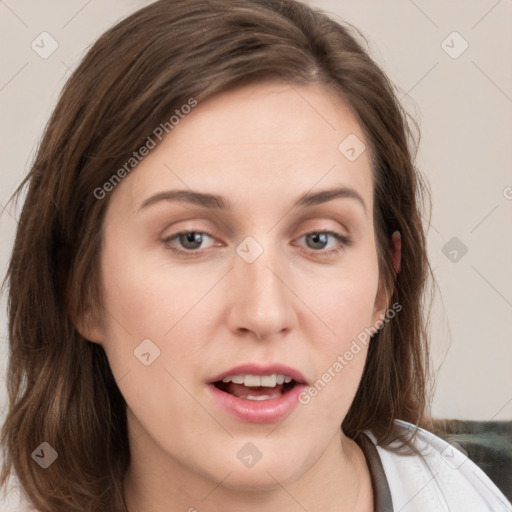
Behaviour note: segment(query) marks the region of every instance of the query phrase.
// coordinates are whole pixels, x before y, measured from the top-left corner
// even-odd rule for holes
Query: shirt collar
[[[360,432],[354,439],[361,449],[366,459],[370,474],[373,492],[374,502],[374,512],[393,512],[393,507],[390,489],[388,483],[380,457],[376,448],[373,442],[364,432]]]

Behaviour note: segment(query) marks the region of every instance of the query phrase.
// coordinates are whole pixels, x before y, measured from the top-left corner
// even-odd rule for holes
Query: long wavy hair
[[[8,330],[10,349],[8,372],[9,405],[1,437],[4,455],[1,483],[14,473],[26,495],[41,512],[126,511],[122,481],[130,459],[126,420],[126,404],[117,386],[103,348],[78,334],[76,319],[89,312],[101,316],[99,258],[102,245],[102,225],[110,195],[98,200],[94,191],[103,186],[161,124],[192,97],[200,102],[228,89],[260,80],[275,79],[294,85],[322,84],[336,92],[353,109],[370,145],[374,190],[374,220],[380,284],[403,309],[372,338],[360,386],[341,428],[350,438],[369,428],[383,446],[392,442],[392,421],[397,418],[417,424],[426,424],[428,371],[426,283],[430,274],[422,215],[430,192],[413,161],[419,140],[397,98],[397,90],[363,47],[364,37],[352,26],[295,0],[158,0],[117,23],[95,42],[66,83],[44,133],[30,171],[13,196],[28,188],[4,285],[8,284]],[[58,460],[45,470],[35,463],[30,454],[45,440],[60,454]],[[400,273],[396,274],[392,262],[392,232],[401,232],[402,256]]]

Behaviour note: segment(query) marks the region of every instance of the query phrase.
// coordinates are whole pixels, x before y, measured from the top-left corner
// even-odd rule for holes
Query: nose
[[[265,246],[261,255],[251,262],[237,253],[234,258],[233,269],[229,274],[228,295],[228,325],[231,331],[237,334],[244,333],[250,333],[259,340],[263,340],[282,336],[293,328],[297,320],[294,304],[297,300],[294,295],[290,276],[286,268],[285,256]]]

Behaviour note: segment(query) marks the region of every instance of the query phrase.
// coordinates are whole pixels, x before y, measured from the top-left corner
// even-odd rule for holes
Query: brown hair
[[[124,400],[116,384],[102,347],[81,337],[74,320],[94,310],[101,317],[99,260],[102,238],[102,223],[109,197],[98,200],[94,194],[169,115],[193,98],[199,102],[227,89],[258,80],[277,79],[296,85],[323,84],[342,96],[353,109],[370,144],[374,181],[374,216],[381,285],[403,309],[373,337],[359,390],[341,428],[352,438],[361,430],[371,429],[384,446],[392,440],[392,420],[399,418],[417,424],[425,418],[427,369],[426,317],[422,308],[425,284],[429,271],[421,212],[426,187],[412,160],[413,136],[390,82],[357,40],[357,30],[295,0],[159,0],[121,21],[97,40],[68,80],[46,128],[30,172],[15,193],[29,185],[7,274],[10,353],[8,372],[9,409],[1,436],[6,455],[1,479],[4,483],[13,469],[28,497],[41,512],[125,510],[122,480],[130,459]],[[60,454],[57,461],[44,471],[32,459],[31,452],[45,440]],[[392,263],[391,233],[399,229],[402,239],[402,260],[400,273],[395,276]]]

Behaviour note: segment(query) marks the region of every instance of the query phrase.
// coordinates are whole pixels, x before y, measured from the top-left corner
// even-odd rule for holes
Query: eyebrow
[[[190,190],[173,190],[160,192],[150,197],[143,201],[138,211],[140,211],[156,203],[163,201],[171,201],[185,202],[211,209],[222,210],[230,210],[229,202],[223,196]],[[347,198],[356,200],[362,207],[367,216],[367,210],[366,205],[360,194],[353,188],[344,186],[335,188],[323,190],[316,192],[307,192],[298,197],[292,206],[292,209],[305,208],[321,204],[339,198]]]

